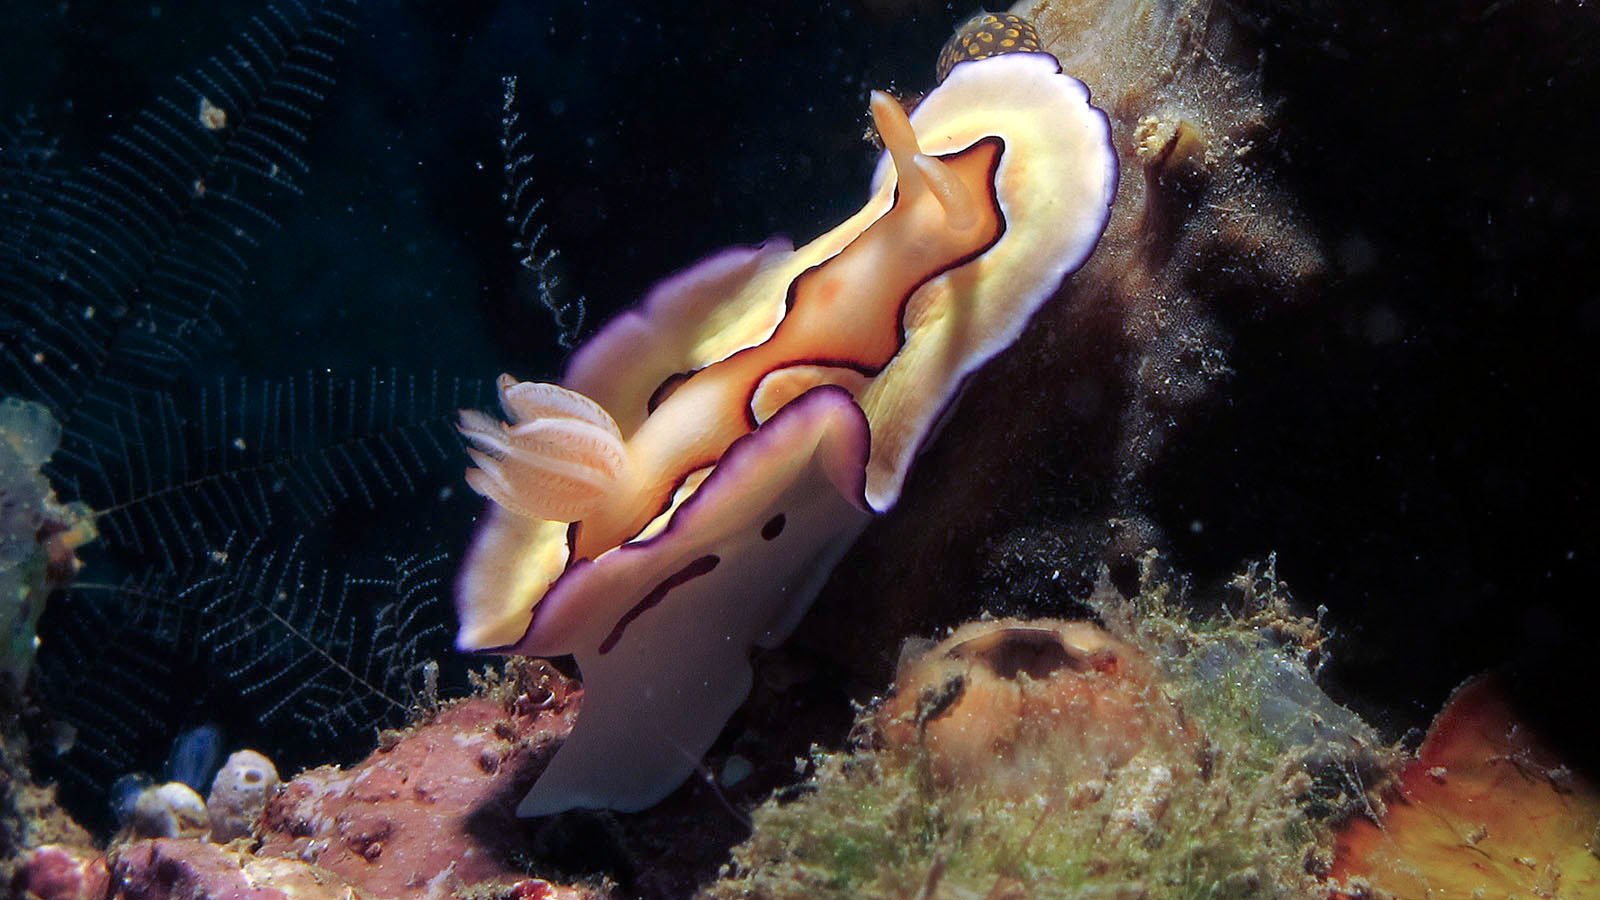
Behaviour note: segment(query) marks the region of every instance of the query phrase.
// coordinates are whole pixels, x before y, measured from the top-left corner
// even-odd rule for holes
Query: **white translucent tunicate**
[[[223,748],[223,736],[220,728],[210,723],[185,730],[174,742],[168,757],[165,774],[169,780],[183,782],[198,791],[208,786],[218,768]]]
[[[0,434],[9,443],[25,465],[35,469],[48,460],[59,444],[61,436],[60,425],[43,405],[8,396],[0,404]]]
[[[109,792],[109,804],[119,827],[126,827],[131,824],[138,801],[145,791],[154,786],[154,780],[142,771],[123,775],[114,781]]]
[[[1212,640],[1189,657],[1194,676],[1203,684],[1237,684],[1247,689],[1256,699],[1255,720],[1284,746],[1304,748],[1308,766],[1324,765],[1382,744],[1380,736],[1354,713],[1336,703],[1323,692],[1303,663],[1286,655],[1266,639],[1254,644],[1238,638]]]

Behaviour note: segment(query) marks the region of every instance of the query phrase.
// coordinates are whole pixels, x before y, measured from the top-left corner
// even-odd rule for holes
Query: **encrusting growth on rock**
[[[13,690],[19,690],[27,679],[38,645],[36,628],[48,595],[69,581],[80,566],[74,551],[96,535],[92,513],[81,503],[61,504],[41,471],[61,441],[61,427],[45,406],[11,396],[0,400],[0,678],[10,677]]]
[[[1088,603],[1104,624],[1046,619],[985,619],[963,625],[937,644],[908,649],[890,694],[858,719],[855,746],[837,753],[814,749],[808,778],[755,810],[753,836],[734,851],[735,865],[701,896],[765,900],[873,897],[1300,897],[1314,892],[1329,855],[1329,823],[1369,804],[1369,792],[1349,793],[1351,783],[1380,786],[1397,759],[1359,718],[1330,701],[1310,678],[1308,648],[1321,639],[1314,622],[1294,616],[1270,573],[1246,572],[1244,606],[1231,617],[1196,622],[1180,609],[1154,558],[1148,557],[1138,594],[1126,599],[1104,579]]]
[[[353,767],[324,766],[302,773],[278,788],[271,764],[250,751],[234,754],[218,775],[211,795],[219,820],[248,817],[256,801],[265,801],[238,838],[223,844],[200,836],[132,839],[103,854],[58,845],[40,848],[23,860],[16,887],[37,900],[220,898],[248,896],[260,900],[345,900],[356,896],[406,900],[450,897],[519,900],[591,900],[608,895],[604,887],[564,886],[530,875],[517,864],[525,838],[514,816],[515,804],[559,740],[569,731],[583,692],[545,663],[512,659],[502,673],[486,672],[471,696],[419,711],[421,720],[402,730],[384,732],[374,753]]]

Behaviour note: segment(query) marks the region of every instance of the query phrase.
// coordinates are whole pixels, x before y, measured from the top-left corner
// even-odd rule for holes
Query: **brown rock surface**
[[[511,860],[525,839],[514,809],[556,742],[568,732],[579,705],[582,690],[542,661],[511,661],[502,674],[485,675],[479,693],[444,706],[405,731],[383,733],[378,750],[349,770],[327,765],[302,773],[271,798],[255,828],[259,847],[246,837],[223,845],[198,838],[142,839],[116,845],[107,853],[55,845],[40,847],[23,859],[12,887],[22,896],[50,900],[349,900],[357,898],[512,900],[580,900],[603,895],[598,889],[554,884],[527,874]]]
[[[581,692],[542,661],[513,661],[506,680],[481,693],[447,706],[429,720],[400,735],[386,735],[378,750],[354,768],[323,766],[298,775],[268,805],[261,824],[264,840],[259,854],[297,858],[328,869],[373,894],[388,897],[420,895],[435,879],[445,879],[449,886],[517,880],[525,874],[509,862],[523,832],[514,810],[556,743],[571,727]]]
[[[332,874],[297,860],[255,857],[237,845],[219,846],[200,839],[162,839],[136,841],[119,849],[111,866],[112,892],[108,895],[116,900],[294,900],[342,900],[355,896],[349,885]]]

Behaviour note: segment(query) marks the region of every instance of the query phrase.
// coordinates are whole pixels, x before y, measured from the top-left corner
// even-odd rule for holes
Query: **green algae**
[[[61,428],[46,406],[10,396],[0,399],[0,675],[10,677],[18,690],[26,682],[38,647],[37,627],[49,594],[59,587],[60,577],[76,570],[70,561],[72,549],[95,536],[93,514],[82,503],[60,504],[41,469],[60,444]]]
[[[1180,581],[1161,575],[1159,558],[1150,555],[1136,596],[1123,597],[1104,580],[1090,602],[1110,632],[1156,661],[1160,692],[1175,703],[1203,741],[1198,770],[1173,742],[1153,741],[1135,760],[1086,783],[1071,760],[1046,758],[1029,764],[1039,774],[1031,794],[1006,796],[981,780],[941,790],[933,783],[924,753],[894,754],[870,737],[839,753],[813,747],[808,779],[753,811],[754,831],[705,898],[1051,898],[1144,897],[1176,900],[1305,896],[1327,860],[1327,825],[1363,803],[1395,759],[1362,720],[1332,703],[1316,688],[1311,671],[1324,639],[1317,621],[1294,616],[1269,564],[1248,569],[1233,584],[1240,597],[1230,612],[1199,620],[1187,613]],[[857,734],[870,734],[871,709],[863,711]]]

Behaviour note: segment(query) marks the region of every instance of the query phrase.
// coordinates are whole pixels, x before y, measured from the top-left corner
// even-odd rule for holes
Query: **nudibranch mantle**
[[[751,687],[750,649],[775,646],[791,633],[836,562],[872,516],[895,505],[911,462],[970,373],[1015,340],[1033,313],[1088,256],[1106,224],[1116,181],[1116,159],[1105,114],[1089,104],[1088,90],[1043,53],[1014,53],[958,64],[908,119],[895,100],[875,92],[872,114],[888,149],[874,176],[872,197],[859,213],[800,249],[781,239],[722,252],[664,281],[575,354],[560,385],[500,380],[506,423],[464,410],[460,430],[475,446],[468,484],[493,501],[456,585],[461,648],[541,656],[573,654],[584,680],[584,699],[575,727],[519,808],[520,815],[543,815],[581,806],[636,810],[658,803],[690,774]]]

